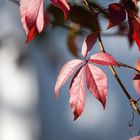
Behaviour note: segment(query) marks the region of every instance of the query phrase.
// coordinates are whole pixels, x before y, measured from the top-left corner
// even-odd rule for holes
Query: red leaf
[[[75,120],[80,116],[83,111],[85,103],[85,96],[84,81],[84,71],[85,67],[83,67],[79,69],[74,76],[70,86],[70,103],[74,116],[74,120]]]
[[[62,68],[57,79],[55,87],[55,92],[56,98],[59,94],[59,90],[65,83],[72,74],[73,72],[76,68],[76,67],[80,66],[83,62],[82,60],[75,59],[77,60],[72,60],[66,63]]]
[[[30,30],[28,34],[27,38],[25,42],[26,43],[30,42],[30,41],[36,37],[39,33],[36,27],[37,26],[33,26]]]
[[[134,78],[133,84],[135,89],[139,96],[140,94],[140,74],[136,74]],[[138,59],[136,63],[136,67],[135,65],[136,69],[140,70],[140,59]]]
[[[44,27],[44,0],[21,0],[20,3],[20,9],[21,21],[23,25],[23,27],[27,35],[28,35],[27,39],[26,43],[27,42],[34,38],[41,32],[42,32],[42,31]]]
[[[137,45],[139,48],[140,51],[140,39],[137,33],[134,31],[132,37],[135,41]]]
[[[68,13],[70,11],[70,7],[66,1],[67,0],[51,0],[54,5],[58,7],[64,12],[64,17],[66,21]]]
[[[82,47],[82,53],[83,57],[86,57],[88,52],[91,50],[97,39],[98,35],[98,33],[96,32],[93,33],[88,35],[84,41]]]
[[[136,74],[133,79],[134,80],[140,80],[140,74]]]
[[[130,30],[130,34],[137,44],[137,45],[140,51],[140,18],[138,17],[136,12],[132,10],[128,10],[128,17]]]
[[[106,103],[107,89],[107,79],[106,75],[102,70],[95,66],[91,64],[87,64],[86,67],[86,79],[87,87],[92,94],[101,102],[104,108],[105,108]]]
[[[109,54],[102,52],[100,53],[98,53],[91,56],[89,60],[91,62],[102,65],[110,65],[119,66],[118,62]]]
[[[140,136],[136,136],[130,139],[131,140],[140,140]]]
[[[139,0],[132,0],[135,5],[135,7],[138,7],[138,4]]]
[[[112,3],[114,4],[110,4],[108,9],[109,15],[109,22],[108,29],[119,24],[123,21],[124,21],[126,17],[126,14],[125,9],[120,5],[122,4],[116,3]]]

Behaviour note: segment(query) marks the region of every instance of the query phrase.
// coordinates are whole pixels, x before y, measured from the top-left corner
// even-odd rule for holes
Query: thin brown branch
[[[124,67],[135,70],[137,72],[140,74],[140,70],[137,69],[133,67],[126,64],[120,62],[119,65],[123,67]]]
[[[132,106],[135,111],[140,115],[140,111],[137,105],[137,102],[134,100],[133,99],[130,95],[121,81],[118,75],[113,66],[111,66],[109,67],[112,73],[120,86],[123,91],[125,95],[128,99]],[[98,37],[100,49],[101,51],[106,52],[101,38],[100,32],[98,30]],[[89,9],[94,16],[95,14],[93,13],[95,13],[91,6],[89,5],[88,0],[83,0],[85,4]],[[96,27],[99,27],[97,25],[96,23]]]
[[[136,100],[137,104],[140,100],[140,97]]]

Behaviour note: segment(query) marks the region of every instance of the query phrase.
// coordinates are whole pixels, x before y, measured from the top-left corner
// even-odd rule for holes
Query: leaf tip
[[[76,121],[78,119],[79,115],[76,111],[72,113],[74,114],[73,122],[74,121]]]
[[[104,99],[98,99],[102,105],[104,111],[106,107],[106,98],[102,98]]]
[[[57,100],[58,96],[58,93],[55,93],[55,97]]]
[[[55,97],[58,98],[59,94],[59,91],[56,86],[54,92],[55,93]]]
[[[70,10],[70,6],[64,13],[64,21],[66,21],[68,17],[68,14]]]
[[[103,107],[104,111],[106,107],[106,102],[101,104],[103,105]]]
[[[112,26],[113,28],[113,24],[111,23],[110,22],[107,28],[107,30],[111,28]]]
[[[136,74],[133,78],[133,80],[140,80],[140,74]]]
[[[28,43],[36,37],[39,33],[35,25],[30,28],[32,29],[30,29],[26,40],[25,43],[26,45]]]

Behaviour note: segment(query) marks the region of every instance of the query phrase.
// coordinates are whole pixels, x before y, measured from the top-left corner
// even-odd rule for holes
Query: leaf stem
[[[137,69],[133,67],[126,64],[120,62],[119,65],[123,67],[124,67],[135,70],[136,72],[140,73],[140,70]]]
[[[137,105],[137,102],[134,100],[133,99],[128,92],[120,79],[117,73],[112,65],[108,67],[110,68],[110,69],[115,78],[122,89],[124,93],[128,99],[132,106],[135,111],[140,115],[140,111]],[[100,50],[104,52],[106,52],[104,47],[103,44],[100,34],[99,33],[99,38],[98,36],[99,40]],[[140,72],[140,71],[139,71],[136,69],[132,67],[125,64],[122,66],[133,69],[139,72]]]
[[[128,99],[134,110],[140,115],[140,111],[137,105],[137,102],[134,100],[133,99],[128,92],[120,79],[117,73],[112,65],[108,67],[110,68],[110,69],[115,78],[123,91],[125,95]],[[98,30],[98,37],[100,49],[101,51],[106,52],[101,38],[100,32]],[[88,1],[89,0],[83,0],[83,1],[85,4],[89,9],[95,18],[96,18],[95,15],[95,13],[93,9],[90,5]],[[133,67],[126,65],[122,65],[129,68],[131,68]],[[96,22],[96,26],[97,30],[98,28],[97,24],[98,26],[97,21],[97,20],[95,20]]]

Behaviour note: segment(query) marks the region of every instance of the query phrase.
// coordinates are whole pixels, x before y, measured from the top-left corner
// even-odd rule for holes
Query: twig
[[[133,136],[132,134],[132,130],[134,122],[135,114],[134,115],[134,110],[132,110],[132,117],[130,121],[128,122],[130,130],[130,135]],[[131,107],[132,107],[132,106],[131,105]]]
[[[120,62],[119,65],[123,67],[124,67],[135,70],[136,72],[140,73],[140,70],[137,69],[133,67],[126,64]]]
[[[124,93],[128,99],[132,106],[135,111],[140,115],[140,111],[137,105],[137,102],[134,100],[133,99],[130,95],[121,81],[117,73],[112,65],[109,67],[112,73],[120,86],[124,92]],[[101,51],[106,52],[101,38],[100,32],[98,30],[98,37],[100,49]],[[83,0],[83,1],[85,4],[89,9],[95,18],[96,18],[94,13],[95,13],[91,6],[89,5],[88,0]],[[98,29],[97,23],[96,25],[97,29]],[[96,20],[95,20],[96,22],[98,21]]]
[[[137,104],[140,100],[140,97],[136,100]]]

